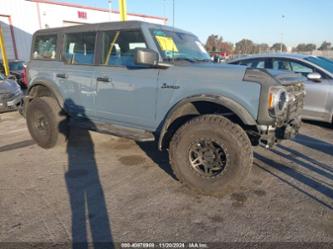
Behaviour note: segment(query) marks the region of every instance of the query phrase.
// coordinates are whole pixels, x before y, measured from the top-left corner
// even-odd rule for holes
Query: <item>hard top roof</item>
[[[162,29],[165,30],[178,32],[191,34],[191,33],[183,30],[164,25],[160,24],[156,24],[140,21],[128,21],[124,22],[110,22],[91,24],[85,24],[72,26],[68,27],[64,27],[44,29],[39,30],[34,34],[46,34],[62,32],[82,32],[97,31],[123,29],[139,29],[143,27],[152,28]]]

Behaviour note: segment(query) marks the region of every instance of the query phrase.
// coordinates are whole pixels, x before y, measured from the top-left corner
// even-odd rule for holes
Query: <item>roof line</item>
[[[88,6],[84,5],[76,4],[72,3],[60,2],[49,0],[27,0],[25,1],[30,1],[32,2],[50,4],[64,6],[68,7],[79,8],[83,9],[99,11],[106,12],[110,12],[108,9],[95,7]],[[128,13],[128,15],[133,16],[156,19],[165,21],[165,22],[169,19],[165,17],[160,17],[156,16],[148,15],[133,13]],[[119,14],[119,11],[116,11],[112,10],[112,13]]]

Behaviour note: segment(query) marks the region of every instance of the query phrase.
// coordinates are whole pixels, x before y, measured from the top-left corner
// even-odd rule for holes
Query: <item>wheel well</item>
[[[170,143],[171,139],[177,130],[183,125],[190,120],[196,117],[201,115],[214,114],[219,114],[223,116],[242,127],[245,131],[246,130],[254,146],[257,142],[254,137],[257,131],[257,126],[250,126],[245,124],[237,114],[228,108],[220,104],[215,103],[206,101],[197,101],[188,103],[177,109],[170,119],[165,125],[166,129],[164,134],[159,134],[163,137],[160,138],[161,144],[160,143],[161,149],[168,148]]]
[[[47,87],[43,85],[36,85],[29,89],[29,96],[33,97],[31,98],[40,97],[52,97],[56,98],[56,97],[52,90],[51,90]]]

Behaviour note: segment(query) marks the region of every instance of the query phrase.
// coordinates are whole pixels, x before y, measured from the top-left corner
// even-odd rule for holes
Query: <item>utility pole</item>
[[[119,5],[120,11],[119,9],[121,21],[126,21],[127,19],[127,9],[126,0],[119,0]]]
[[[10,73],[9,68],[7,56],[6,51],[4,39],[3,32],[0,24],[0,49],[2,57],[3,64],[5,73],[5,76],[8,77]]]

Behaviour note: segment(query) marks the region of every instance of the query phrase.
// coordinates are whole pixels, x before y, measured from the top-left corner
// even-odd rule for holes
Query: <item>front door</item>
[[[157,87],[158,76],[159,70],[135,65],[134,60],[134,53],[136,48],[146,48],[147,44],[140,30],[129,30],[125,31],[112,31],[102,32],[101,37],[102,44],[101,47],[102,53],[100,65],[97,70],[96,75],[97,94],[96,99],[96,111],[98,118],[109,120],[113,123],[128,126],[139,126],[143,129],[151,130],[154,129],[156,120],[155,115],[156,109]]]

